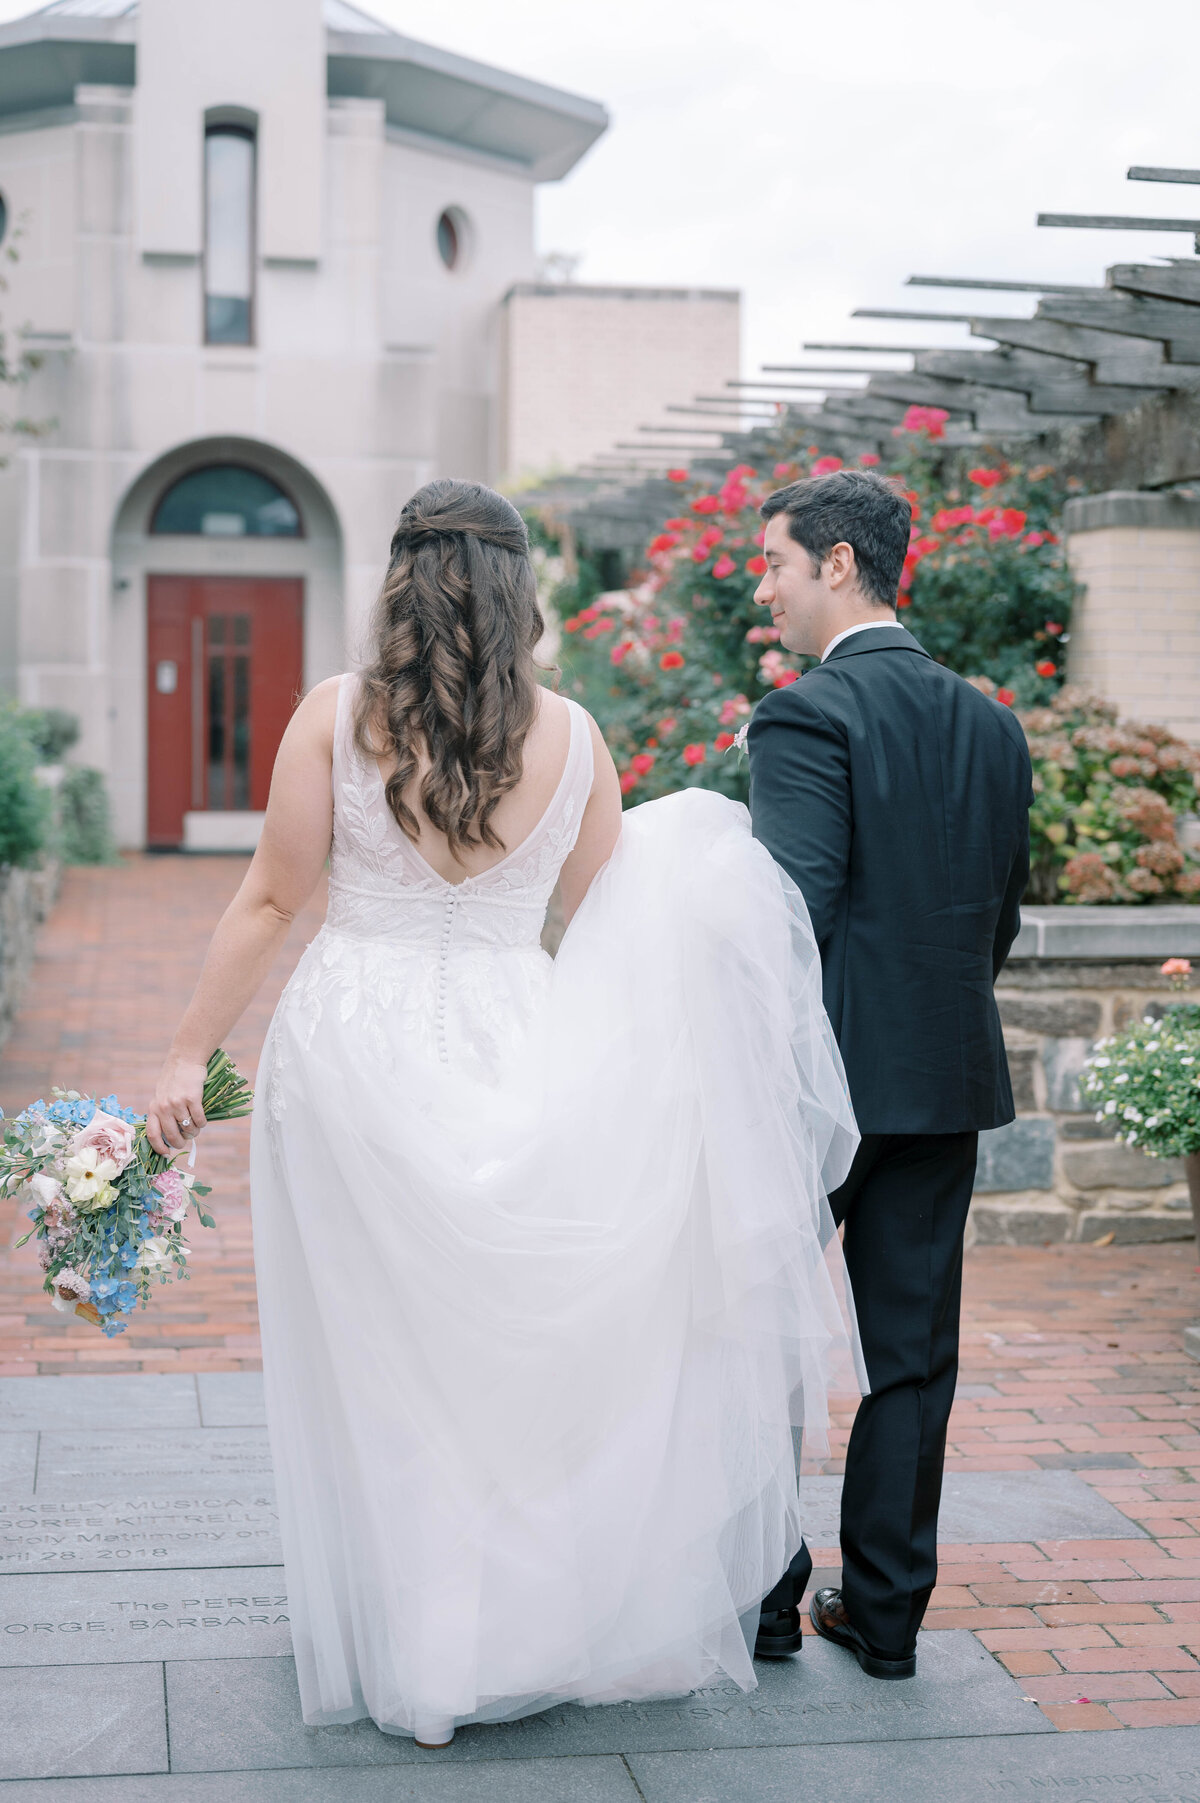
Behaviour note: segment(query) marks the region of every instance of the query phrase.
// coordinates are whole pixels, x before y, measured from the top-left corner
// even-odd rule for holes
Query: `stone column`
[[[1073,683],[1116,702],[1125,717],[1163,724],[1192,743],[1200,743],[1200,502],[1178,494],[1116,491],[1068,501],[1063,516],[1070,565],[1085,591],[1076,602],[1068,651],[1068,676]]]

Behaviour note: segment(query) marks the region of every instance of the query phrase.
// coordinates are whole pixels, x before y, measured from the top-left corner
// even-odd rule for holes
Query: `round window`
[[[437,221],[436,238],[438,253],[444,266],[452,271],[462,267],[467,251],[469,227],[465,214],[457,207],[451,207],[444,210]]]

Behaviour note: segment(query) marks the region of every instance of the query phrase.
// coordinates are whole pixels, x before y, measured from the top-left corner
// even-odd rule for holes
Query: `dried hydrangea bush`
[[[1031,813],[1033,868],[1028,900],[1046,903],[1140,903],[1156,899],[1195,902],[1200,898],[1200,866],[1178,842],[1178,816],[1196,812],[1200,755],[1163,726],[1118,721],[1116,705],[1069,686],[1060,690],[1049,704],[1021,714],[1034,765],[1035,803]]]

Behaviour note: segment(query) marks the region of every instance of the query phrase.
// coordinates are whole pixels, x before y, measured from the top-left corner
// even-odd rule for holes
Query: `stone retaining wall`
[[[1024,909],[1022,932],[996,987],[1009,1055],[1018,1118],[1012,1125],[982,1135],[970,1237],[977,1243],[1031,1244],[1096,1239],[1111,1232],[1123,1242],[1190,1237],[1194,1225],[1181,1161],[1152,1159],[1115,1141],[1080,1095],[1079,1076],[1095,1040],[1160,1007],[1172,991],[1158,968],[1167,956],[1188,956],[1200,967],[1200,907],[1127,907]]]
[[[0,865],[0,1046],[8,1036],[33,962],[37,929],[48,913],[57,893],[60,869],[56,861],[30,869]]]

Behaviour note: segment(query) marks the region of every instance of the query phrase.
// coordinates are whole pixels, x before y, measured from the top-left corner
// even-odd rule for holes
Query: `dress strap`
[[[354,709],[357,698],[360,679],[357,672],[347,672],[340,677],[336,709],[332,749],[332,776],[335,799],[340,785],[345,781],[357,756],[354,744]]]

